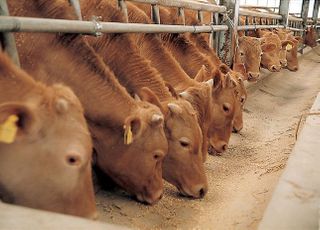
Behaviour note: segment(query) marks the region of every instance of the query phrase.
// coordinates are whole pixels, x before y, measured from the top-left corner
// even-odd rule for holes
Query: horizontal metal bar
[[[288,20],[290,21],[303,22],[303,19],[301,18],[299,18],[289,15]]]
[[[240,5],[241,8],[248,8],[263,9],[277,9],[280,7],[276,6],[264,6],[250,5]]]
[[[294,31],[300,31],[298,32],[303,31],[305,30],[301,29],[300,29],[292,27],[288,27],[287,29]]]
[[[238,26],[238,28],[236,29],[241,30],[248,30],[263,29],[267,29],[280,28],[284,28],[284,26],[282,25],[247,25],[243,26]]]
[[[226,25],[216,25],[194,26],[172,25],[145,24],[135,23],[102,22],[90,21],[67,20],[59,19],[36,18],[20,17],[0,16],[0,31],[7,32],[34,32],[57,33],[59,32],[64,33],[79,33],[86,34],[109,33],[183,33],[185,32],[198,33],[229,30]]]
[[[282,18],[282,16],[278,14],[266,13],[258,12],[246,9],[239,9],[239,14],[245,16],[261,17],[266,18],[278,19],[281,20]]]
[[[196,2],[192,1],[170,0],[128,0],[131,1],[142,3],[154,4],[171,7],[185,8],[189,9],[206,11],[222,13],[227,11],[225,6],[220,6],[212,4]]]

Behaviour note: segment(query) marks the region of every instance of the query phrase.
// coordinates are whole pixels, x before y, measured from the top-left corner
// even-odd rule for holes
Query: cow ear
[[[159,107],[162,113],[165,114],[165,111],[163,107],[160,102],[159,98],[155,95],[155,93],[151,91],[148,87],[142,87],[138,94],[143,101],[146,101]]]
[[[125,119],[125,120],[123,128],[124,130],[124,137],[123,135],[124,144],[128,145],[132,143],[136,137],[140,135],[142,129],[142,125],[140,117],[130,116]]]
[[[26,105],[18,103],[6,103],[0,105],[0,142],[9,144],[14,142],[18,139],[21,138],[28,133],[35,127],[36,123],[36,117],[34,113]]]
[[[233,80],[233,78],[228,74],[227,76],[226,74],[225,83],[226,88],[235,88],[237,84],[235,80]]]
[[[167,82],[165,82],[165,86],[169,89],[169,91],[174,98],[178,99],[178,94],[177,93],[171,84]]]
[[[282,48],[283,49],[291,50],[294,45],[294,43],[293,42],[289,40],[285,40],[284,42],[283,40],[281,44]]]
[[[202,65],[202,66],[196,75],[194,79],[199,82],[203,82],[207,80],[208,80],[207,77],[208,73],[207,75],[207,70],[205,66],[206,65]]]
[[[219,91],[220,88],[221,90],[222,86],[222,77],[220,73],[219,75],[215,76],[212,80],[212,92],[215,93]]]
[[[219,71],[220,69],[221,73],[226,74],[231,70],[226,64],[222,64],[219,66]]]
[[[263,52],[270,52],[276,49],[276,45],[272,43],[270,44],[263,44],[261,47]]]

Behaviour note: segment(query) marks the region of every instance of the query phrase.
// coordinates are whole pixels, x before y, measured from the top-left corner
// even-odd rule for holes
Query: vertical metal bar
[[[118,0],[118,5],[122,12],[123,12],[125,19],[125,20],[128,24],[129,21],[128,18],[128,12],[126,4],[124,0]]]
[[[220,32],[219,41],[219,45],[217,51],[220,58],[223,62],[230,66],[231,66],[233,60],[235,45],[236,44],[237,30],[239,19],[239,10],[240,0],[221,0],[219,4],[226,6],[227,10],[227,11],[231,13],[225,17],[226,19],[226,23],[230,30],[226,31]]]
[[[201,24],[201,25],[205,24],[203,22],[203,13],[200,9],[197,13],[197,17]]]
[[[302,28],[303,30],[302,35],[303,39],[305,39],[307,24],[308,16],[309,6],[310,0],[303,0],[303,2],[301,14],[303,20],[302,24]],[[301,53],[303,53],[303,49],[301,49]]]
[[[282,17],[282,20],[280,21],[281,25],[285,26],[286,29],[288,26],[289,9],[289,4],[290,0],[280,0],[279,13]]]
[[[313,16],[312,14],[313,24],[316,25],[317,25],[317,21],[319,10],[320,5],[320,1],[319,0],[315,0],[313,8]]]
[[[151,17],[154,23],[159,24],[160,24],[160,16],[159,9],[158,5],[152,4],[151,7],[152,7],[151,12]]]
[[[4,51],[7,53],[15,64],[20,67],[20,63],[18,54],[15,41],[14,35],[11,33],[2,33],[2,39]],[[0,15],[7,16],[9,16],[9,12],[6,0],[0,0]]]
[[[178,8],[178,16],[182,18],[183,24],[184,25],[186,25],[185,19],[185,15],[184,10],[183,8]]]
[[[209,36],[209,46],[212,48],[216,48],[215,39],[214,40],[215,36],[215,33],[213,32],[211,32]],[[213,25],[215,21],[215,13],[211,12],[210,13],[210,24]]]
[[[76,14],[78,18],[78,20],[82,20],[81,8],[80,5],[79,0],[69,0],[69,3],[74,7]]]
[[[211,35],[212,34],[212,43],[214,43],[214,45],[216,52],[218,52],[219,46],[220,32],[213,33],[212,31]],[[216,25],[220,24],[219,17],[219,13],[214,13],[214,17],[215,23]],[[214,38],[215,41],[213,41]]]

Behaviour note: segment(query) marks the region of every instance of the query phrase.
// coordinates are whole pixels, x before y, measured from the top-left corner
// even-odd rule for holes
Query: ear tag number
[[[4,123],[0,124],[0,142],[6,143],[9,144],[14,142],[18,129],[16,122],[19,120],[18,116],[14,115],[10,115]]]
[[[293,48],[291,44],[287,44],[286,49],[288,51],[289,51]]]
[[[132,137],[132,133],[131,126],[126,127],[125,125],[124,127],[125,130],[124,135],[124,144],[128,145],[132,143],[133,142]]]

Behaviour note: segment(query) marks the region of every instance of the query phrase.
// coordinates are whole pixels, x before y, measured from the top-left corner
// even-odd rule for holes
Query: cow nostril
[[[228,147],[226,143],[225,145],[222,146],[223,151],[226,151]]]
[[[205,191],[202,187],[199,191],[199,197],[202,198],[203,198],[206,192]]]

